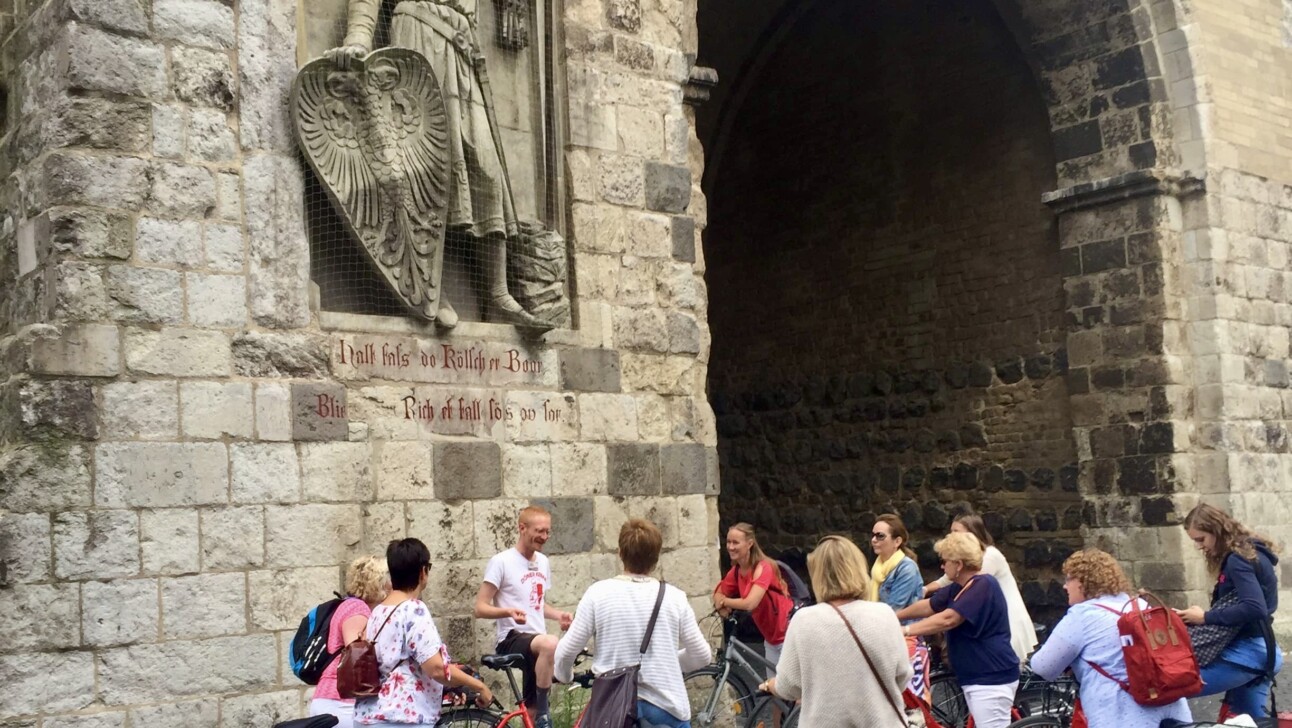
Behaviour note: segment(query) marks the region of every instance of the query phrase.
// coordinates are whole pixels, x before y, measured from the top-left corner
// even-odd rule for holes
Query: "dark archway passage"
[[[725,109],[707,108],[699,124],[721,137],[705,140],[711,166],[705,177],[710,209],[705,245],[713,343],[709,389],[718,418],[724,524],[746,519],[760,526],[772,550],[807,548],[823,532],[850,532],[862,544],[877,512],[902,513],[925,554],[956,512],[972,506],[1006,539],[1005,552],[1033,576],[1027,597],[1038,606],[1061,598],[1049,576],[1079,539],[1082,513],[1066,384],[1064,297],[1056,224],[1040,195],[1055,187],[1055,162],[1046,107],[1022,54],[989,2],[860,3],[820,0],[771,48],[761,48],[756,78],[726,78],[738,88]],[[720,30],[713,29],[716,52],[724,50]],[[707,37],[701,12],[701,63]]]

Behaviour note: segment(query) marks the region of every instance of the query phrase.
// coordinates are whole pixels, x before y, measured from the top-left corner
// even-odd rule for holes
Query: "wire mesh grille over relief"
[[[307,23],[309,63],[304,65],[293,93],[294,124],[308,171],[305,191],[312,273],[323,311],[392,316],[414,316],[450,327],[454,321],[495,321],[542,329],[568,325],[570,309],[566,286],[568,265],[558,181],[562,178],[553,76],[551,7],[543,0],[422,0],[397,4],[378,0],[337,0]],[[378,50],[341,57],[327,51],[357,40]]]

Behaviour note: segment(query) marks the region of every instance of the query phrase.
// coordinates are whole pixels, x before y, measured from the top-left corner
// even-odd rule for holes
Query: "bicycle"
[[[722,619],[722,644],[711,664],[688,673],[683,677],[692,709],[691,724],[697,728],[755,728],[761,725],[772,726],[776,712],[780,712],[782,728],[792,728],[798,724],[798,706],[773,695],[757,691],[757,686],[777,667],[758,651],[733,635],[739,617],[734,613]],[[720,615],[715,611],[705,619],[711,619]]]
[[[469,694],[446,696],[441,715],[435,728],[497,728],[508,725],[519,717],[524,728],[534,728],[534,723],[530,716],[521,691],[512,670],[523,665],[526,658],[523,654],[513,653],[501,655],[484,655],[481,660],[482,665],[488,668],[505,672],[517,707],[508,713],[496,696],[489,708],[482,708],[469,704],[473,696]],[[575,687],[590,688],[594,677],[590,670],[575,674],[571,689]],[[581,709],[573,727],[579,728],[586,705]],[[576,665],[591,655],[582,651],[576,661]],[[464,697],[466,704],[460,705],[457,700]]]

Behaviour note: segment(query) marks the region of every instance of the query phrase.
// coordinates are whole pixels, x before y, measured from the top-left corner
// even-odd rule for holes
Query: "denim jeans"
[[[1234,645],[1235,649],[1227,649],[1212,663],[1201,669],[1201,675],[1204,685],[1200,695],[1210,695],[1226,692],[1225,700],[1232,714],[1247,714],[1256,718],[1267,717],[1271,681],[1264,676],[1264,640],[1259,641],[1261,651],[1260,660],[1262,667],[1251,667],[1225,658],[1246,658],[1244,662],[1255,662],[1253,656],[1245,653],[1252,652],[1249,645]],[[1282,667],[1282,651],[1276,651],[1275,673]]]
[[[661,708],[643,700],[637,700],[638,726],[653,726],[659,728],[691,728],[690,720],[680,720]]]

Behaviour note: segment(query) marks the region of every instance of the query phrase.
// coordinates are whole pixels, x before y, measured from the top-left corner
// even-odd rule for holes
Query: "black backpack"
[[[302,619],[290,646],[289,658],[292,671],[300,680],[310,685],[317,685],[323,673],[339,652],[328,652],[327,645],[332,618],[337,608],[347,597],[334,592],[336,598],[317,605]]]

